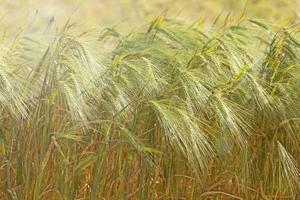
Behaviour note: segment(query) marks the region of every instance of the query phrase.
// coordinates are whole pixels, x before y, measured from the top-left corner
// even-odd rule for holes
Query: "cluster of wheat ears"
[[[54,34],[27,33],[25,29],[14,35],[2,34],[0,40],[0,108],[1,112],[0,129],[0,199],[20,200],[25,199],[94,199],[282,199],[296,199],[300,197],[300,178],[298,162],[300,153],[300,26],[292,24],[284,27],[257,20],[242,20],[234,25],[203,30],[198,22],[190,24],[160,16],[146,29],[142,27],[128,34],[123,34],[115,28],[101,30],[95,29],[80,33],[72,23],[68,23]]]

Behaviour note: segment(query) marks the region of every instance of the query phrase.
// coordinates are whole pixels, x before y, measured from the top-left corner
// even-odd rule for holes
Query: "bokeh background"
[[[60,24],[66,21],[71,15],[73,21],[75,21],[83,27],[91,27],[96,25],[105,26],[112,26],[116,24],[129,24],[132,26],[138,25],[142,23],[146,23],[154,17],[164,12],[173,17],[175,16],[190,21],[201,18],[207,22],[212,22],[219,14],[223,19],[228,15],[233,16],[240,15],[246,7],[246,16],[252,18],[261,18],[277,22],[279,21],[298,20],[300,15],[300,0],[0,0],[0,21],[2,28],[8,27],[13,28],[24,22],[30,23],[33,19],[36,24],[47,26],[48,22],[54,19],[55,24]]]

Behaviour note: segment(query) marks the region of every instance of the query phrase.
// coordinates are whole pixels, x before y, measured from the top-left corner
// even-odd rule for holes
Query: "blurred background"
[[[156,16],[164,12],[169,16],[175,16],[185,20],[193,21],[200,18],[207,22],[212,22],[218,15],[222,19],[229,15],[233,17],[241,14],[246,7],[246,17],[257,18],[261,18],[273,21],[298,20],[300,15],[300,0],[0,0],[0,21],[2,28],[12,28],[23,22],[31,23],[33,21],[37,24],[46,26],[50,21],[60,25],[72,16],[72,20],[79,24],[83,27],[88,28],[94,26],[112,26],[118,24],[129,24],[133,26],[148,22]]]

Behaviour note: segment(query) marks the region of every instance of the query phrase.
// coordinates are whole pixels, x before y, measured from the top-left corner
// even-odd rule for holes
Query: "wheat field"
[[[86,1],[56,0],[43,1],[33,0],[0,1],[0,200],[111,200],[115,199],[142,200],[172,199],[176,200],[227,199],[300,199],[300,47],[299,0],[204,1],[162,0],[147,1],[139,0]]]

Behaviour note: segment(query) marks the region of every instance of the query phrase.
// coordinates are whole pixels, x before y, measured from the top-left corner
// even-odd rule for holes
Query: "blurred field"
[[[38,21],[45,26],[54,16],[56,22],[64,22],[72,15],[72,19],[84,27],[89,27],[97,25],[104,26],[111,26],[122,22],[124,24],[136,25],[147,22],[163,12],[165,12],[170,16],[177,16],[186,20],[193,20],[201,18],[206,21],[211,22],[220,15],[224,18],[228,15],[235,17],[239,15],[246,9],[246,16],[252,18],[264,18],[272,21],[295,20],[299,19],[299,0],[215,0],[211,1],[197,0],[153,0],[149,1],[145,0],[50,0],[46,1],[40,0],[1,0],[0,8],[1,24],[12,28],[25,21],[32,21],[33,17],[36,16],[35,21]]]

